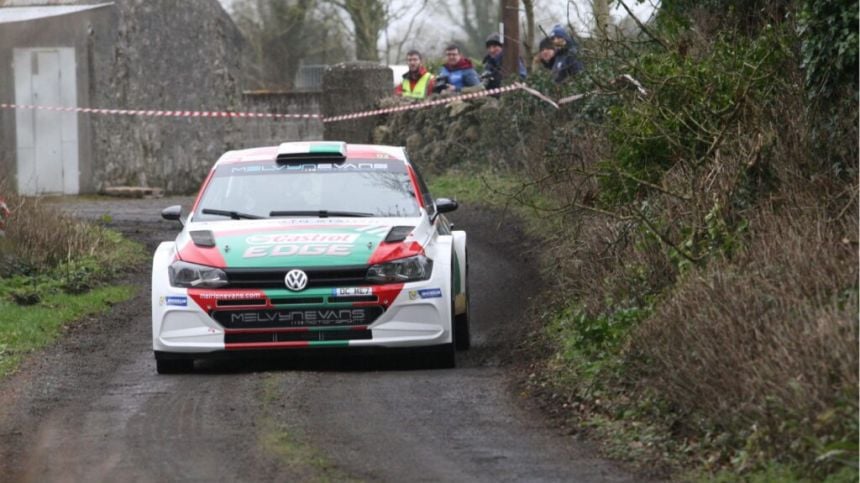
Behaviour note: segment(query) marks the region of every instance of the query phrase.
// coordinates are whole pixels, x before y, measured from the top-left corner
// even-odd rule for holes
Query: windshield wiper
[[[318,210],[314,211],[273,211],[268,215],[272,217],[293,216],[314,216],[322,218],[331,217],[371,217],[375,216],[374,214],[361,212],[337,211]]]
[[[224,216],[230,217],[230,218],[235,220],[244,219],[263,219],[264,217],[252,214],[248,214],[235,211],[230,211],[224,210],[203,208],[201,212],[205,214]]]

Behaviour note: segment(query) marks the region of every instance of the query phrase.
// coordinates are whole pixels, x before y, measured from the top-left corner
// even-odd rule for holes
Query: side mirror
[[[181,217],[182,213],[182,209],[181,205],[174,205],[166,208],[162,210],[161,215],[163,219],[171,221],[177,221],[184,226],[184,223]]]
[[[435,206],[436,208],[435,213],[431,219],[431,222],[436,220],[435,219],[439,214],[451,212],[457,209],[459,205],[458,205],[457,201],[446,198],[438,198],[435,202]]]
[[[440,198],[436,200],[436,207],[437,213],[446,213],[451,212],[457,209],[459,205],[457,201],[446,198]]]

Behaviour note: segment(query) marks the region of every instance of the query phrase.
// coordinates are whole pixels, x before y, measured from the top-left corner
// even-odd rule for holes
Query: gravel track
[[[459,354],[457,370],[404,369],[396,359],[360,359],[342,356],[332,360],[206,361],[193,375],[157,376],[150,347],[149,267],[129,275],[128,282],[141,288],[133,299],[70,328],[57,343],[26,361],[20,371],[0,384],[0,481],[291,481],[356,479],[370,481],[638,481],[637,477],[596,456],[592,448],[554,428],[513,393],[510,374],[515,363],[513,350],[524,332],[528,297],[540,284],[529,259],[523,256],[518,235],[499,230],[493,213],[463,207],[450,218],[469,234],[473,325],[473,350]],[[159,241],[174,237],[179,226],[159,219],[159,210],[171,204],[191,204],[188,198],[141,200],[84,200],[72,198],[57,201],[69,212],[84,218],[108,220],[109,225],[142,242],[151,253]]]

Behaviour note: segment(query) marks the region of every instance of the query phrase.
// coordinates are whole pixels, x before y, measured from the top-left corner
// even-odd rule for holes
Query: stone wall
[[[391,68],[370,62],[348,62],[330,66],[324,71],[322,81],[323,92],[322,111],[327,116],[360,112],[377,108],[380,100],[391,95],[393,91]],[[371,143],[373,135],[373,130],[377,122],[373,116],[355,120],[326,123],[324,127],[324,136],[326,140],[337,140],[355,143]]]
[[[569,169],[565,164],[569,158],[557,154],[570,152],[573,146],[584,142],[581,117],[577,117],[578,110],[573,106],[562,109],[553,109],[543,101],[527,94],[515,92],[503,95],[499,98],[487,97],[465,100],[454,100],[444,105],[392,114],[378,117],[374,137],[375,143],[405,146],[409,157],[428,175],[445,172],[453,168],[472,170],[483,170],[490,166],[496,169],[529,169],[527,160],[541,158],[544,169],[559,161],[561,169]],[[396,97],[381,101],[382,106],[395,106],[404,102]],[[543,158],[551,155],[552,161]]]
[[[323,139],[323,125],[319,119],[288,119],[275,121],[268,119],[260,120],[246,120],[241,125],[242,138],[236,148],[249,147],[276,144],[281,142]],[[247,111],[289,114],[319,114],[322,96],[321,92],[248,92],[243,95],[243,106]]]
[[[126,109],[238,111],[329,115],[374,108],[379,98],[391,94],[391,70],[375,64],[351,63],[334,67],[327,86],[329,93],[242,92],[253,69],[247,62],[253,57],[246,41],[217,0],[116,0],[114,6],[84,15],[56,17],[23,25],[16,35],[0,43],[0,59],[8,66],[13,47],[44,45],[74,46],[77,52],[78,106]],[[191,193],[197,189],[215,160],[225,151],[289,141],[323,139],[325,130],[320,119],[300,120],[188,118],[79,114],[81,192],[98,192],[109,186],[146,186],[164,189],[168,193]],[[15,175],[15,111],[0,112],[0,174]],[[369,118],[359,122],[336,123],[332,136],[353,142],[370,142],[376,120]],[[14,81],[0,74],[0,102],[14,102]],[[22,40],[21,30],[34,38]]]
[[[247,111],[277,113],[316,114],[320,112],[320,93],[241,92],[248,80],[245,74],[254,71],[246,61],[253,58],[246,41],[230,18],[216,0],[177,1],[173,0],[121,0],[116,3],[118,21],[115,31],[94,39],[92,48],[98,51],[92,66],[97,81],[91,84],[93,105],[176,110]],[[94,168],[96,189],[118,185],[159,187],[170,193],[190,193],[197,189],[213,164],[224,151],[287,141],[322,138],[322,123],[318,120],[225,119],[120,117],[111,116],[94,119]]]
[[[117,22],[111,31],[93,33],[90,45],[92,51],[90,98],[93,105],[136,109],[201,110],[241,110],[243,106],[241,91],[243,66],[241,59],[248,58],[245,40],[216,0],[196,0],[192,2],[179,2],[172,0],[120,0],[116,2]],[[241,120],[221,119],[160,118],[108,116],[93,116],[93,171],[96,190],[109,185],[123,185],[160,187],[171,193],[194,191],[205,176],[209,167],[223,151],[241,143]]]

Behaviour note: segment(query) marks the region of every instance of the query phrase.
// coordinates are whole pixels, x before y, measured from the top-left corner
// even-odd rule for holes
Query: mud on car
[[[195,359],[288,351],[298,349],[321,351],[340,347],[347,351],[400,349],[427,358],[439,367],[454,367],[456,351],[470,347],[466,232],[453,230],[444,213],[457,209],[457,202],[444,198],[434,199],[402,147],[349,144],[341,142],[311,142],[226,152],[213,166],[186,218],[180,206],[166,207],[161,217],[183,223],[176,240],[161,243],[155,252],[152,271],[152,344],[159,374],[192,371]]]

